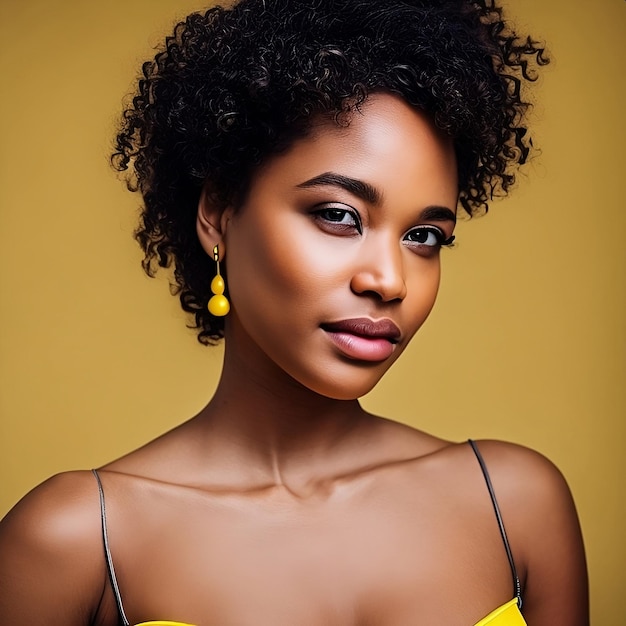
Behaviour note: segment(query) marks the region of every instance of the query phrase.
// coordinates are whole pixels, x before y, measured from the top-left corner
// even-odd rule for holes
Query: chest
[[[511,584],[502,547],[497,541],[497,530],[492,519],[473,507],[461,511],[435,499],[419,503],[409,499],[371,498],[366,502],[354,502],[340,506],[293,506],[277,499],[255,506],[218,503],[188,506],[186,512],[165,509],[155,516],[135,518],[137,523],[119,537],[116,564],[121,589],[131,622],[157,618],[185,621],[202,626],[221,625],[253,626],[288,624],[319,626],[441,624],[465,626],[473,624],[496,606],[511,597]]]

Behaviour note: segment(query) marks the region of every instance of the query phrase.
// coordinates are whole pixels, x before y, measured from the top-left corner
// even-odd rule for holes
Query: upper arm
[[[48,626],[83,626],[92,623],[103,592],[105,577],[99,531],[100,527],[98,497],[94,481],[88,473],[78,472],[60,475],[48,480],[30,493],[0,522],[0,623],[15,626],[32,626],[39,623]]]
[[[534,626],[588,626],[589,620],[587,571],[581,531],[574,503],[568,485],[559,470],[546,458],[526,448],[493,442],[482,442],[481,447],[490,471],[523,587],[523,613],[528,623]]]

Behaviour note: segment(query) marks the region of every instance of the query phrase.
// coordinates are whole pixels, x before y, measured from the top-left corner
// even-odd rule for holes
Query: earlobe
[[[205,185],[201,194],[198,205],[196,224],[197,235],[203,248],[208,255],[213,256],[214,246],[219,245],[220,251],[220,256],[223,258],[225,251],[225,239],[226,227],[229,220],[230,210],[220,205]]]

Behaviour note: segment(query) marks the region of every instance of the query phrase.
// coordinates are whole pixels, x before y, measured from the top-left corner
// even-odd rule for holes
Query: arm
[[[92,475],[85,472],[76,472],[56,476],[39,486],[19,502],[0,523],[0,623],[15,626],[85,626],[93,623],[102,596],[106,578],[101,546],[98,497]]]
[[[479,444],[490,471],[521,579],[523,591],[523,615],[530,626],[589,626],[588,586],[587,572],[581,531],[572,496],[565,480],[557,468],[544,457],[528,449],[501,443],[484,441]]]

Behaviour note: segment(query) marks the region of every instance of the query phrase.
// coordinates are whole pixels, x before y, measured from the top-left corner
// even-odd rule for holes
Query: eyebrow
[[[366,182],[343,175],[331,172],[326,172],[297,185],[298,188],[309,188],[319,186],[326,186],[328,185],[340,187],[357,197],[373,205],[379,205],[381,202],[381,195],[379,191],[371,185]]]
[[[447,207],[433,205],[435,206],[427,206],[422,212],[420,216],[421,219],[427,221],[451,221],[456,224],[456,213]]]
[[[341,187],[353,195],[373,205],[380,205],[382,197],[379,191],[369,183],[343,175],[331,172],[326,172],[297,185],[297,188],[308,188],[328,185]],[[456,224],[456,213],[447,207],[432,205],[425,208],[420,215],[420,219],[428,221],[450,221]]]

